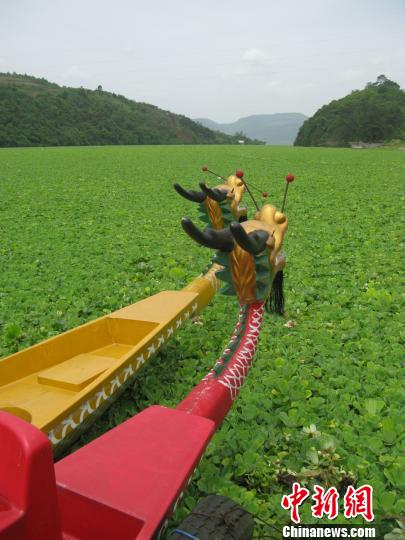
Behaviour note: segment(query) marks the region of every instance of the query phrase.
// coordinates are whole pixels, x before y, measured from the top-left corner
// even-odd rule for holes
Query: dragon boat
[[[205,273],[195,279],[180,291],[163,291],[110,314],[73,329],[11,355],[0,361],[0,409],[28,421],[47,434],[53,445],[56,456],[62,453],[133,381],[137,371],[156,354],[159,350],[188,319],[196,315],[204,308],[220,287],[216,274],[219,267],[215,262]],[[226,178],[221,178],[223,183],[210,190],[204,183],[202,192],[187,191],[175,184],[176,190],[187,199],[198,201],[203,221],[211,222],[212,229],[221,229],[232,221],[246,218],[246,208],[240,205],[245,188],[243,181],[234,174]]]
[[[88,399],[92,410],[95,389],[104,387],[104,407],[112,397],[105,389],[107,381],[111,392],[117,392],[134,376],[136,358],[144,358],[147,350],[154,355],[161,335],[163,343],[181,322],[202,308],[215,293],[220,279],[226,283],[226,293],[236,295],[240,306],[239,317],[229,343],[205,377],[174,409],[155,405],[147,408],[132,418],[54,464],[52,448],[53,436],[35,426],[34,406],[21,393],[20,402],[10,394],[7,408],[3,404],[0,417],[0,540],[112,540],[149,540],[161,537],[210,440],[232,406],[252,365],[266,306],[279,312],[283,310],[282,277],[285,260],[281,250],[287,227],[286,215],[271,204],[265,204],[250,221],[239,204],[232,209],[229,204],[233,202],[243,172],[237,175],[224,185],[213,189],[201,183],[201,191],[188,191],[176,184],[175,188],[181,195],[200,204],[212,224],[202,231],[186,218],[182,220],[182,228],[195,241],[216,251],[211,269],[179,293],[169,291],[144,300],[6,359],[2,373],[7,382],[2,389],[12,388],[13,361],[23,373],[24,359],[31,373],[25,374],[27,391],[37,385],[68,393],[72,403],[72,392],[77,392],[73,410],[86,411]],[[76,429],[71,423],[82,423],[66,406],[53,421],[58,422],[68,412],[71,416],[61,424]],[[195,538],[196,530],[183,527],[175,538]],[[92,368],[99,363],[106,375]],[[226,532],[218,538],[234,538]],[[250,530],[242,538],[252,538]],[[85,356],[95,357],[88,363]],[[231,522],[228,511],[226,522]]]

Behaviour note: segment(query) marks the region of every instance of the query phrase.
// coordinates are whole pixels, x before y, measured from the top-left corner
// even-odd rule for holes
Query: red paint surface
[[[149,539],[155,530],[162,525],[199,461],[209,440],[215,431],[215,426],[212,421],[160,406],[152,406],[57,463],[55,467],[63,530],[78,538],[87,540],[135,539]]]
[[[23,420],[0,410],[0,540],[36,540],[43,539],[58,540],[62,539],[59,521],[59,514],[56,499],[56,490],[52,451],[49,441],[43,433]]]
[[[249,305],[245,329],[239,344],[223,373],[218,376],[211,370],[204,378],[177,407],[177,410],[182,410],[194,415],[212,419],[217,426],[222,422],[232,405],[234,400],[238,394],[251,366],[257,346],[264,309],[264,302],[256,302]]]
[[[216,428],[226,415],[238,393],[250,368],[258,341],[264,306],[261,301],[248,306],[246,325],[236,350],[220,375],[210,372],[179,405],[176,410],[158,406],[150,407],[54,465],[52,459],[51,444],[44,434],[19,418],[0,411],[0,540],[103,540],[149,540],[162,528],[186,486]]]

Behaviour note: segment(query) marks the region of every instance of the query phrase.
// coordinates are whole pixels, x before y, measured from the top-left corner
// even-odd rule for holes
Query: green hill
[[[384,75],[380,75],[375,83],[368,83],[364,90],[357,90],[339,100],[335,100],[319,109],[314,115],[303,123],[294,142],[294,146],[349,146],[349,143],[354,141],[373,142],[381,142],[393,139],[405,139],[405,93],[398,84],[387,79]]]
[[[231,135],[236,134],[242,139],[246,136],[256,138],[262,140],[271,145],[292,145],[299,129],[302,124],[307,118],[303,113],[278,113],[274,114],[259,114],[241,118],[232,123],[224,123],[220,124],[205,118],[194,119],[209,129],[214,129]]]
[[[7,74],[0,74],[0,147],[33,146],[108,145],[157,144],[237,144],[238,138],[210,130],[184,116],[171,113],[149,104],[136,102],[119,95],[98,89],[93,91],[82,88],[61,87],[45,80],[25,75]],[[245,143],[260,143],[249,139]]]

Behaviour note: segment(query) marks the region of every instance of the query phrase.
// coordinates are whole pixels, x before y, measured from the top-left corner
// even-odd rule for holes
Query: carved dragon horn
[[[216,188],[211,188],[205,183],[200,181],[199,185],[201,189],[205,194],[205,195],[214,200],[217,202],[221,202],[225,200],[227,197],[227,191],[222,189]]]
[[[230,230],[235,241],[246,251],[252,254],[257,254],[265,250],[267,240],[269,237],[269,233],[263,230],[256,230],[248,234],[243,227],[239,222],[234,221],[230,225]]]
[[[198,243],[203,246],[222,251],[231,252],[234,247],[234,242],[231,233],[229,229],[216,230],[208,228],[203,231],[197,228],[189,218],[183,218],[181,222],[183,229],[190,237]]]
[[[206,198],[206,194],[201,192],[190,190],[191,191],[186,190],[181,186],[177,183],[176,183],[174,184],[173,185],[174,189],[183,197],[188,200],[194,202],[202,203]]]

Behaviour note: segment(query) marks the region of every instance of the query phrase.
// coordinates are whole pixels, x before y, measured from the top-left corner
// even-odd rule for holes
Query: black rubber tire
[[[194,536],[200,540],[251,540],[253,535],[254,521],[252,515],[230,499],[224,496],[210,495],[201,500],[194,509],[176,529],[183,531]],[[174,532],[169,536],[170,540],[186,540],[185,536],[179,533]]]

